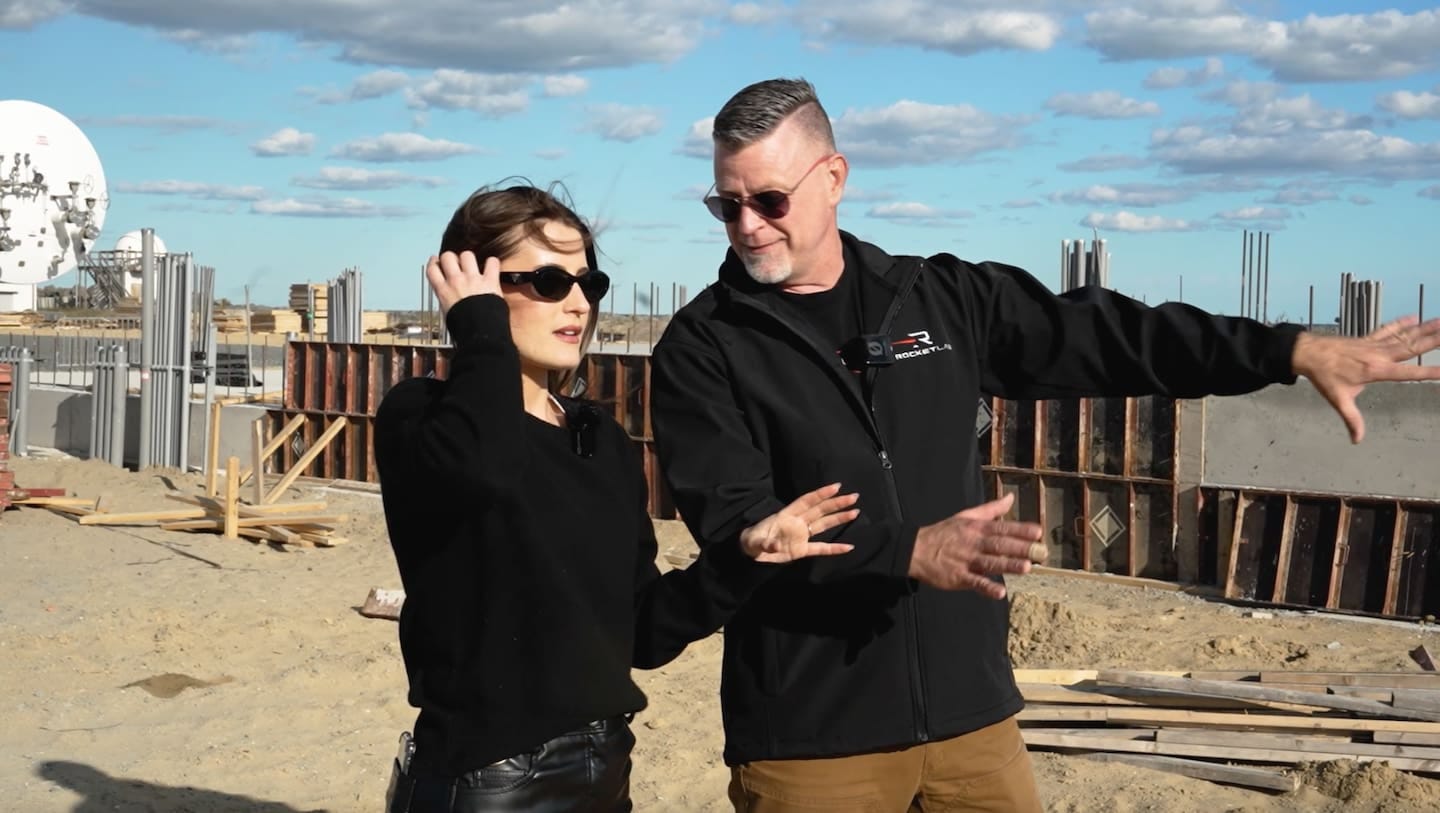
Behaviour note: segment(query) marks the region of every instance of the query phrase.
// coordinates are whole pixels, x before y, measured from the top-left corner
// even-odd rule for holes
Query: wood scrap
[[[1018,716],[1027,745],[1034,750],[1053,750],[1179,773],[1213,781],[1284,792],[1297,788],[1295,777],[1273,767],[1332,760],[1383,761],[1398,770],[1440,776],[1440,690],[1435,673],[1228,671],[1178,673],[1136,670],[1015,670],[1027,706]],[[1353,696],[1357,692],[1391,698],[1385,701]]]
[[[362,616],[392,620],[398,620],[405,598],[405,592],[401,589],[387,589],[375,587],[370,590],[359,612]]]

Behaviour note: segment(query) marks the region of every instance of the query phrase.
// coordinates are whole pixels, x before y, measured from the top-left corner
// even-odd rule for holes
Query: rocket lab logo
[[[906,338],[891,342],[896,351],[895,356],[897,361],[952,350],[952,346],[948,343],[937,345],[932,338],[928,330],[921,330],[907,333]]]

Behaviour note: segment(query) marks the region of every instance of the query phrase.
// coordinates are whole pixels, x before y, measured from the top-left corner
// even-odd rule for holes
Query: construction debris
[[[398,620],[405,598],[405,592],[401,589],[388,589],[375,587],[371,589],[359,611],[362,616],[392,620]]]
[[[1015,675],[1027,704],[1019,716],[1027,746],[1033,750],[1051,750],[1128,763],[1229,784],[1288,793],[1299,786],[1299,777],[1281,767],[1333,760],[1384,761],[1398,771],[1440,775],[1440,673],[1236,671],[1182,672],[1018,669]]]

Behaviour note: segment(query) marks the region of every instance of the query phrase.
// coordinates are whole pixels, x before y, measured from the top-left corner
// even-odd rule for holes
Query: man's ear
[[[828,190],[831,205],[838,205],[843,196],[846,183],[848,179],[848,161],[842,154],[838,154],[828,162],[826,176],[828,183]]]

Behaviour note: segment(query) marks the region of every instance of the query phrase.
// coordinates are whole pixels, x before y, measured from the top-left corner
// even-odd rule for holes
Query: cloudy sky
[[[1119,0],[1083,5],[1061,0],[730,3],[723,0],[405,0],[206,0],[0,0],[0,96],[48,104],[80,124],[102,157],[112,198],[102,246],[127,230],[150,226],[171,246],[217,268],[218,294],[280,304],[291,282],[331,279],[352,265],[365,272],[367,308],[412,308],[420,297],[419,269],[455,206],[475,187],[513,175],[565,183],[582,213],[605,226],[602,251],[628,310],[633,286],[683,284],[693,293],[712,279],[725,248],[723,232],[698,201],[711,181],[708,120],[731,94],[749,82],[774,76],[805,76],[817,85],[853,169],[841,226],[894,251],[1013,262],[1058,287],[1060,241],[1098,234],[1109,241],[1112,286],[1152,302],[1179,297],[1218,312],[1238,311],[1244,229],[1270,233],[1270,316],[1303,321],[1314,284],[1317,321],[1333,319],[1342,271],[1385,282],[1386,316],[1415,310],[1418,284],[1433,282],[1431,314],[1440,309],[1440,8],[1417,5],[1234,3],[1223,0]]]

